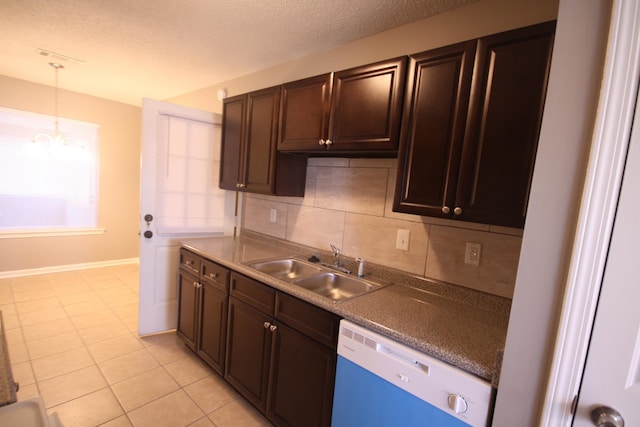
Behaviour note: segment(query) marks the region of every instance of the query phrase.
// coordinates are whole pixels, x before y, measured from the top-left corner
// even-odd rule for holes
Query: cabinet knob
[[[199,284],[198,282],[193,282],[194,289],[195,288],[197,288]]]
[[[447,214],[450,213],[450,208],[447,206],[443,206],[441,210],[443,214]]]
[[[324,139],[320,139],[319,141],[319,145],[325,145],[325,143],[326,143]]]
[[[327,145],[332,145],[333,143],[333,141],[331,140],[326,140],[325,143]]]
[[[455,209],[454,207],[454,214],[457,215],[461,215],[462,213],[462,209],[460,207],[456,207]]]
[[[275,325],[270,325],[269,329],[272,333],[273,332],[277,330],[277,326]]]
[[[241,189],[246,187],[246,184],[242,183],[237,183],[236,185],[236,189],[237,188]]]
[[[217,276],[218,278],[218,274],[216,273],[211,273],[210,272],[209,277],[212,279],[216,278]]]
[[[272,325],[267,321],[265,321],[263,325],[265,329],[267,329]]]

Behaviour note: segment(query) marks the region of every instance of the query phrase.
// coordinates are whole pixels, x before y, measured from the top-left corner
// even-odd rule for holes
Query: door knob
[[[153,232],[149,230],[148,230],[143,233],[143,236],[148,239],[152,237],[153,236]]]
[[[591,414],[591,418],[595,425],[599,427],[624,427],[625,423],[623,418],[620,413],[610,407],[602,406],[596,408],[592,410]]]

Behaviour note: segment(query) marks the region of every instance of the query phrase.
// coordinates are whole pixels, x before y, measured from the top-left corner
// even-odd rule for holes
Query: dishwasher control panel
[[[434,407],[471,426],[486,426],[492,402],[492,391],[490,383],[482,379],[409,347],[346,320],[341,320],[337,354]]]

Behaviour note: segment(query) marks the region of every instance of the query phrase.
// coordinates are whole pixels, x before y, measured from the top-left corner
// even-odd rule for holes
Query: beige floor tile
[[[5,330],[8,330],[20,327],[20,324],[19,319],[17,314],[5,314],[3,311],[2,316],[2,320]]]
[[[35,383],[35,378],[30,361],[23,362],[12,364],[11,369],[13,375],[14,381],[20,384],[20,387]]]
[[[165,368],[174,379],[183,387],[206,377],[211,374],[211,370],[193,356],[191,357],[185,357],[174,362],[164,365]]]
[[[80,276],[91,284],[95,281],[104,281],[114,279],[116,276],[112,273],[108,267],[102,267],[104,268],[99,268],[85,269],[80,271]]]
[[[88,350],[96,361],[97,362],[102,362],[119,356],[125,354],[142,349],[143,347],[139,340],[131,334],[123,335],[93,344],[87,346]]]
[[[167,342],[163,344],[148,344],[147,347],[152,354],[160,364],[165,365],[175,362],[183,358],[191,356],[193,353],[181,342],[174,341],[172,342]]]
[[[105,290],[116,288],[124,286],[124,284],[115,276],[111,275],[111,277],[98,280],[88,280],[89,284],[94,291]]]
[[[186,426],[202,418],[204,415],[194,402],[189,398],[183,390],[178,390],[174,392],[133,411],[128,414],[135,427],[175,427]]]
[[[112,308],[112,310],[119,318],[123,318],[133,316],[133,315],[137,316],[139,308],[138,303],[137,297],[134,303],[125,304],[117,306]]]
[[[100,425],[100,427],[132,427],[131,423],[126,415],[124,415],[105,423]]]
[[[204,417],[199,420],[189,425],[189,427],[215,427],[215,426],[212,421],[208,418]]]
[[[17,363],[24,362],[30,360],[28,351],[25,343],[17,343],[9,347],[9,355],[11,363]]]
[[[271,426],[271,424],[254,408],[248,403],[241,399],[237,399],[220,409],[209,415],[209,417],[217,427],[262,427]]]
[[[179,389],[180,387],[162,367],[158,367],[149,371],[126,380],[112,386],[112,390],[120,402],[122,406],[127,412],[131,411]]]
[[[94,291],[81,277],[76,279],[55,281],[51,281],[51,288],[58,297],[64,297],[71,296],[75,294],[82,294]]]
[[[106,422],[116,419],[124,414],[114,395],[112,393],[109,388],[106,388],[81,397],[54,407],[50,408],[48,412],[57,412],[58,415],[64,427],[82,427],[97,426]]]
[[[109,384],[115,384],[133,377],[159,366],[158,363],[147,350],[143,349],[130,353],[125,354],[99,363],[98,365]]]
[[[92,301],[87,301],[73,304],[65,305],[64,309],[69,316],[78,316],[83,314],[92,313],[98,310],[104,310],[109,309],[101,300],[97,299]]]
[[[22,328],[17,327],[19,328],[14,328],[3,331],[6,333],[4,335],[7,342],[7,345],[11,346],[15,344],[18,344],[26,342],[25,341],[22,329]]]
[[[47,298],[28,301],[17,302],[16,305],[17,312],[20,314],[24,313],[28,313],[38,311],[56,309],[61,307],[60,303],[56,297],[50,297],[52,298]]]
[[[54,354],[82,347],[85,345],[76,331],[72,331],[50,337],[32,341],[26,343],[29,354],[31,359],[37,359]]]
[[[21,302],[32,301],[49,298],[55,297],[55,294],[52,289],[48,288],[44,288],[39,290],[34,290],[30,285],[29,290],[23,289],[16,291],[14,287],[13,298],[16,303]]]
[[[93,365],[69,373],[45,380],[39,382],[39,388],[47,409],[71,400],[105,388],[107,384],[100,371],[95,365]]]
[[[17,311],[16,304],[12,302],[3,303],[1,299],[1,294],[0,297],[0,312],[2,312],[3,317],[7,316],[8,315],[17,315]]]
[[[92,344],[109,339],[130,333],[131,332],[121,320],[110,320],[96,326],[78,330],[80,336],[86,345]]]
[[[50,378],[65,374],[83,368],[88,367],[95,364],[90,354],[85,347],[76,349],[33,360],[32,363],[33,370],[37,381],[41,381]]]
[[[94,312],[75,316],[71,316],[70,319],[76,328],[79,329],[87,328],[97,326],[106,322],[113,321],[117,321],[118,317],[110,310],[106,309],[107,310],[97,310]]]
[[[139,316],[135,315],[134,316],[124,317],[123,316],[122,321],[129,331],[134,332],[132,333],[138,334],[138,330],[139,324],[138,317]]]
[[[100,301],[99,297],[93,290],[89,289],[88,291],[80,292],[82,291],[74,292],[70,292],[66,294],[56,296],[63,306],[65,306],[87,302],[93,302]]]
[[[66,312],[60,306],[58,308],[43,310],[35,312],[23,313],[18,314],[19,319],[22,326],[25,326],[44,323],[60,319],[66,318],[67,316]]]
[[[23,333],[24,337],[27,342],[43,339],[70,332],[75,330],[74,326],[68,318],[63,318],[40,324],[30,325],[23,327]]]
[[[195,382],[183,388],[185,392],[193,399],[203,412],[208,414],[238,398],[238,395],[222,378],[214,374]]]
[[[138,295],[129,291],[130,293],[126,294],[112,295],[102,297],[102,300],[108,307],[113,308],[121,306],[127,306],[132,304],[136,304],[138,300]]]
[[[29,399],[33,397],[40,396],[40,392],[39,391],[36,383],[32,383],[34,384],[21,385],[17,394],[18,401],[23,401]]]

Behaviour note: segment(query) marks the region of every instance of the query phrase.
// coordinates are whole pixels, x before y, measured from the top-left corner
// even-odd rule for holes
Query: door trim
[[[573,399],[578,393],[586,360],[586,356],[612,231],[636,104],[640,66],[640,7],[637,2],[614,0],[613,4],[606,60],[598,111],[576,233],[555,346],[552,364],[541,417],[541,425],[569,425],[573,419],[571,408]]]

